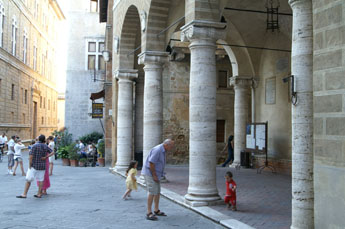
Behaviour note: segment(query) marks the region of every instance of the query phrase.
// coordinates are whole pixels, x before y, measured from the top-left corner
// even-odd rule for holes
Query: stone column
[[[293,11],[293,26],[292,49],[291,59],[292,65],[292,74],[295,80],[295,88],[298,99],[297,104],[292,106],[292,222],[291,229],[314,228],[314,200],[313,177],[313,25],[312,0],[290,0],[289,3]]]
[[[119,81],[118,84],[118,104],[117,127],[117,160],[115,170],[119,171],[127,169],[129,164],[132,159],[133,151],[133,95],[133,80],[138,77],[137,70],[130,70],[127,69],[123,70],[119,70],[116,72],[116,76]]]
[[[168,53],[165,52],[147,51],[140,54],[138,60],[139,64],[144,64],[145,77],[144,88],[144,119],[143,142],[143,161],[145,161],[150,150],[155,146],[162,143],[163,131],[163,102],[162,81],[162,77],[163,65],[168,59]]]
[[[135,128],[134,151],[137,152],[142,152],[143,150],[143,116],[144,96],[144,73],[140,72],[137,80],[136,81],[135,102]]]
[[[248,112],[248,108],[249,96],[248,98],[249,89],[252,85],[252,77],[233,76],[230,80],[230,84],[234,86],[235,95],[234,110],[234,159],[232,167],[240,166],[241,151],[245,149],[246,143],[246,126],[248,119],[249,114]]]
[[[188,192],[185,198],[186,203],[196,206],[208,205],[220,199],[216,184],[216,121],[217,117],[216,112],[216,63],[215,59],[216,41],[225,37],[225,23],[220,23],[197,21],[193,21],[182,28],[181,39],[183,41],[189,40],[191,42],[189,46],[191,53],[190,85],[189,98],[189,126],[190,130],[189,153],[190,157],[189,162],[189,181]]]

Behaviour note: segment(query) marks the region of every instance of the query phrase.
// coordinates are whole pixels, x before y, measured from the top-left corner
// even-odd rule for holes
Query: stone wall
[[[340,0],[331,1],[313,0],[314,30],[314,107],[314,176],[315,198],[315,222],[316,228],[343,228],[345,224],[344,211],[345,213],[345,141],[345,79],[345,2]]]
[[[103,120],[96,119],[92,119],[89,114],[92,113],[92,101],[89,99],[91,94],[102,90],[104,83],[100,81],[93,82],[94,71],[87,70],[87,42],[90,40],[105,41],[105,24],[99,24],[99,16],[97,12],[90,12],[90,1],[77,0],[70,3],[70,7],[67,13],[67,20],[69,27],[69,33],[67,59],[66,83],[65,106],[65,125],[73,135],[73,139],[76,139],[86,134],[88,134],[94,131],[101,133],[103,133],[101,121],[103,125]],[[96,75],[98,79],[105,79],[105,71],[96,71]],[[104,103],[103,98],[95,101],[95,102]],[[82,22],[79,18],[83,18]]]
[[[56,57],[57,41],[60,35],[56,33],[60,22],[60,17],[50,4],[46,1],[36,1],[40,6],[37,13],[33,1],[26,1],[9,0],[1,2],[4,9],[5,17],[3,33],[3,41],[0,47],[0,132],[6,132],[7,136],[18,135],[23,139],[31,139],[40,134],[50,135],[56,129],[57,123],[57,102],[56,79],[56,70],[60,63],[56,63]],[[12,52],[12,23],[15,19],[17,28],[16,45],[16,53]],[[34,125],[33,101],[37,103],[37,123]],[[27,38],[27,44],[26,55],[24,55],[24,31]],[[37,56],[35,61],[34,54],[34,47],[37,47]],[[13,97],[12,96],[12,85],[14,85]],[[49,18],[50,25],[46,26]]]
[[[167,162],[171,164],[187,164],[189,159],[189,79],[190,65],[189,54],[183,62],[169,62],[164,69],[163,74],[163,123],[164,138],[171,138],[175,140],[176,145],[176,149],[173,154],[168,155]],[[225,120],[225,131],[224,142],[217,143],[217,160],[220,164],[226,158],[227,154],[226,152],[222,154],[220,152],[224,147],[228,136],[233,134],[234,117],[233,113],[234,107],[234,91],[230,88],[218,89],[217,92],[217,120]],[[228,57],[224,58],[224,59],[217,61],[217,70],[227,70],[231,76],[231,66]]]
[[[261,60],[259,68],[259,75],[257,87],[255,91],[255,104],[256,108],[255,117],[255,122],[264,122],[268,121],[268,154],[269,158],[278,170],[291,175],[291,105],[289,87],[292,83],[284,83],[282,79],[292,74],[291,73],[290,52],[281,52],[263,51],[261,55]],[[265,47],[280,47],[281,49],[290,50],[291,48],[291,40],[282,33],[270,33],[267,38]],[[274,87],[268,86],[273,82]]]

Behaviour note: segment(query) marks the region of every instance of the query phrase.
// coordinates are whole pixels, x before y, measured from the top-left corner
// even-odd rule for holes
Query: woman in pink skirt
[[[42,189],[42,195],[47,195],[47,190],[50,186],[49,171],[49,157],[53,156],[54,155],[54,151],[50,152],[52,153],[47,154],[45,161],[46,159],[46,166],[44,178]],[[50,138],[48,138],[47,143],[48,144],[49,144]],[[39,182],[37,182],[38,187],[39,186]]]

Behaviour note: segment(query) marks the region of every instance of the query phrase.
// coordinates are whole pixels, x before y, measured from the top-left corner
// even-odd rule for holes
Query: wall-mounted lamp
[[[109,55],[111,55],[109,51],[102,51],[102,55],[105,62],[109,62],[111,58],[111,56]]]
[[[297,97],[297,92],[295,90],[294,75],[291,75],[282,79],[284,83],[288,83],[290,80],[291,84],[291,101],[293,105],[296,105],[298,100]]]

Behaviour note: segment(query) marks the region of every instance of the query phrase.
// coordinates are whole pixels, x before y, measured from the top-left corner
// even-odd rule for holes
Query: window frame
[[[104,48],[103,52],[105,49],[105,39],[103,38],[99,39],[87,39],[86,42],[85,53],[86,51],[85,60],[85,70],[88,71],[95,71],[93,70],[100,71],[105,71],[105,67],[104,69],[100,69],[101,64],[100,63],[100,56],[102,56],[102,51],[100,51],[100,44],[102,43],[104,44]],[[95,69],[89,69],[89,56],[95,56]],[[90,52],[89,49],[89,43],[96,43],[96,51],[94,52]]]
[[[3,47],[4,34],[5,24],[5,9],[4,5],[2,1],[0,1],[0,47]]]
[[[17,48],[17,36],[18,28],[18,24],[15,14],[12,19],[12,24],[11,31],[12,29],[11,36],[12,44],[12,48],[11,52],[13,56],[16,56]]]
[[[27,60],[28,44],[28,34],[26,29],[24,29],[23,42],[23,63],[26,64],[27,64]]]

